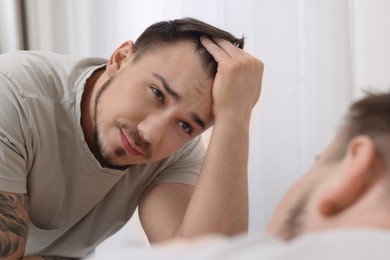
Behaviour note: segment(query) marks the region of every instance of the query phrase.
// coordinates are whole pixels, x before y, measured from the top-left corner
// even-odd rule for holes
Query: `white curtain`
[[[254,112],[251,127],[251,139],[249,169],[250,193],[250,233],[257,233],[262,231],[277,202],[288,187],[308,169],[314,158],[331,138],[346,107],[353,97],[351,62],[351,1],[345,0],[239,0],[104,0],[26,0],[28,43],[30,49],[53,51],[75,55],[92,55],[108,57],[114,49],[126,40],[134,40],[148,25],[161,20],[190,16],[198,18],[227,30],[238,36],[244,34],[247,38],[246,50],[264,61],[265,67],[262,96]]]
[[[353,73],[354,97],[359,97],[363,95],[363,90],[370,90],[389,91],[390,85],[390,75],[389,71],[390,65],[390,53],[389,49],[390,43],[390,1],[386,0],[354,0],[351,4],[353,26],[351,32],[351,47],[353,55],[352,69]]]
[[[22,17],[21,8],[19,0],[0,0],[0,54],[6,52],[14,50],[23,49],[23,44]]]

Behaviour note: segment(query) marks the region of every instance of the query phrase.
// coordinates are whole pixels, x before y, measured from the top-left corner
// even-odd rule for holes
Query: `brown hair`
[[[193,42],[205,68],[207,68],[211,76],[215,77],[217,68],[217,64],[213,57],[210,55],[200,42],[200,37],[203,35],[211,39],[218,38],[229,41],[234,45],[242,49],[244,45],[244,38],[236,38],[230,33],[196,19],[192,18],[185,18],[168,21],[162,21],[149,26],[139,37],[134,44],[135,54],[134,62],[137,62],[145,53],[167,44],[179,41],[180,40],[188,40]]]
[[[351,105],[341,130],[342,140],[341,144],[337,152],[334,154],[333,159],[338,160],[344,157],[349,142],[355,137],[359,135],[367,135],[373,140],[379,153],[383,156],[385,162],[390,160],[390,93],[374,94],[376,93],[370,93],[364,98],[357,101]]]

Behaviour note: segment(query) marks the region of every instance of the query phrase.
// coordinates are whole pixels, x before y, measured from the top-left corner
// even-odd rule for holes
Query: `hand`
[[[220,118],[225,116],[249,120],[252,109],[259,99],[261,88],[262,78],[264,66],[261,61],[225,40],[221,39],[217,39],[213,41],[206,37],[202,36],[201,43],[214,58],[218,64],[216,78],[215,76],[212,94],[213,98],[213,112],[216,121]]]

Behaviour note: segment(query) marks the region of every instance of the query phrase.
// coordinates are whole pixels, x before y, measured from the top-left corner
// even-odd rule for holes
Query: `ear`
[[[332,216],[346,209],[360,199],[369,189],[376,178],[375,163],[377,154],[374,142],[369,136],[359,136],[354,138],[349,142],[348,146],[342,167],[341,172],[335,173],[342,175],[335,186],[326,191],[319,201],[319,212],[324,216]]]
[[[118,71],[120,71],[124,64],[131,60],[133,56],[134,52],[134,43],[131,41],[126,41],[118,48],[115,51],[111,56],[108,61],[106,67],[106,72],[109,77],[111,77],[115,75]]]

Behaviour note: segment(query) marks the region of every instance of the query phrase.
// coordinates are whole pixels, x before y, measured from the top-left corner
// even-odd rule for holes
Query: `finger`
[[[223,50],[231,57],[232,57],[243,54],[243,50],[232,44],[231,42],[224,39],[217,38],[219,39],[213,39],[214,43],[220,47]]]
[[[218,63],[230,58],[230,56],[219,46],[206,36],[201,36],[200,39],[200,41],[203,46],[213,57]]]

